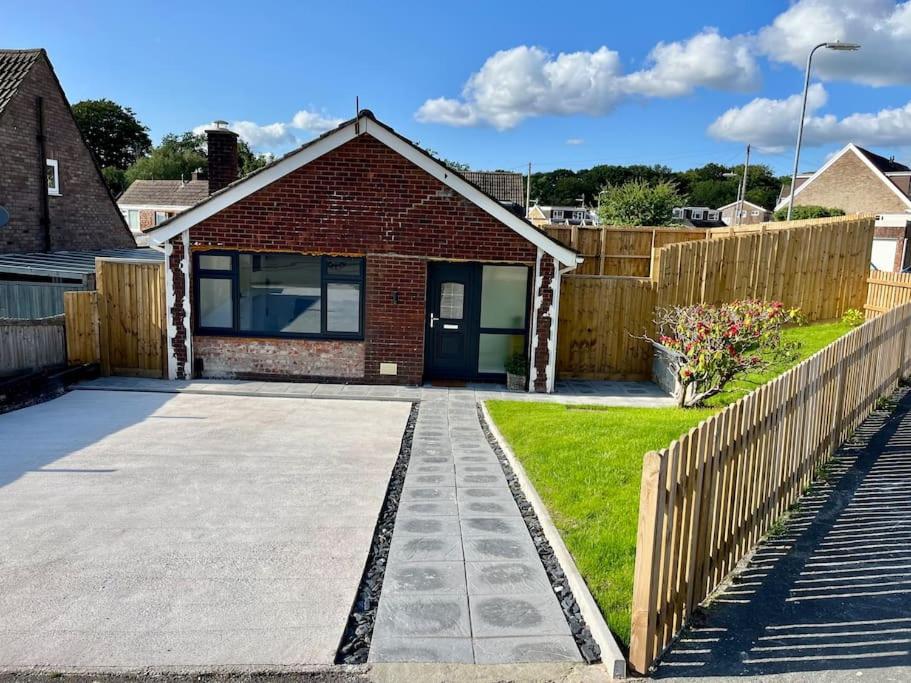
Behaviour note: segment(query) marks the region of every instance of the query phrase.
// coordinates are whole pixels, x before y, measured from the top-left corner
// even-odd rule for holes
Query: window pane
[[[232,281],[226,278],[200,278],[199,283],[199,323],[201,327],[222,328],[231,328],[233,324],[233,304],[231,291]]]
[[[310,333],[317,334],[321,332],[321,278],[319,258],[290,254],[240,254],[239,259],[239,285],[240,327],[242,331],[276,333]]]
[[[56,164],[47,163],[46,168],[47,184],[49,192],[56,192],[58,189],[58,185],[57,168]]]
[[[528,270],[524,267],[490,266],[484,265],[482,275],[481,318],[481,328],[525,329],[526,301]]]
[[[326,262],[327,276],[359,277],[361,272],[359,259],[351,258],[327,258]]]
[[[463,316],[464,292],[464,287],[463,283],[445,282],[441,284],[440,307],[440,319],[462,320]]]
[[[232,260],[230,255],[220,255],[200,254],[198,262],[200,270],[230,271],[232,268]]]
[[[524,353],[524,335],[492,334],[480,334],[479,342],[478,373],[505,373],[505,361],[515,353]]]
[[[128,222],[130,228],[137,231],[140,230],[140,218],[138,210],[128,210]]]
[[[361,287],[360,283],[334,282],[327,283],[326,301],[327,311],[327,332],[337,332],[358,333],[360,326],[360,303]]]

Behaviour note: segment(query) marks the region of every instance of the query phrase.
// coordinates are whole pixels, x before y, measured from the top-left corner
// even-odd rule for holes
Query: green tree
[[[792,214],[791,220],[799,220],[846,215],[843,210],[836,208],[832,208],[814,205],[795,205]],[[777,222],[787,220],[787,207],[775,211],[774,218]]]
[[[122,193],[128,185],[125,171],[114,167],[104,167],[102,170],[102,175],[108,188],[115,197]]]
[[[87,143],[102,167],[110,167],[125,170],[152,147],[147,128],[139,121],[132,110],[107,99],[80,101],[72,107],[75,120]]]
[[[607,185],[600,194],[599,217],[603,224],[631,226],[658,226],[670,224],[672,219],[672,208],[686,204],[686,196],[680,193],[675,182],[668,180],[661,180],[651,183],[643,179],[637,179],[618,185]]]

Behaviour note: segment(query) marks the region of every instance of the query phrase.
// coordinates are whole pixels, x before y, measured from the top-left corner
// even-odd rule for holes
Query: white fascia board
[[[166,205],[144,204],[132,204],[118,203],[118,207],[122,210],[133,210],[164,211],[169,211],[182,212],[187,210],[192,207],[189,205]]]
[[[555,242],[538,230],[514,214],[441,164],[374,121],[366,118],[361,121],[363,130],[426,172],[464,197],[527,240],[565,265],[575,265],[577,261],[577,253]]]
[[[274,165],[239,182],[235,185],[171,219],[165,224],[147,233],[152,241],[160,244],[187,230],[195,225],[312,161],[355,138],[357,134],[355,130],[356,120],[350,124],[284,158]]]

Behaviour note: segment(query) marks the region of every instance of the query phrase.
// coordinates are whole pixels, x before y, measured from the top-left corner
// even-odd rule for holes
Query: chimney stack
[[[213,194],[237,179],[239,170],[237,141],[238,135],[227,127],[227,121],[215,121],[212,128],[206,130],[208,153],[208,166],[209,194]]]

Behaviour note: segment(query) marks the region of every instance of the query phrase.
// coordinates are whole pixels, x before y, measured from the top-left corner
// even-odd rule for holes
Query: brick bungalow
[[[799,174],[796,181],[794,203],[795,207],[812,205],[841,209],[847,214],[861,213],[877,215],[871,262],[880,270],[899,271],[911,263],[911,168],[851,143],[835,154],[814,173]],[[787,207],[790,199],[790,181],[782,186],[776,211]]]
[[[502,379],[506,359],[517,352],[529,358],[529,391],[550,392],[554,385],[560,277],[581,260],[576,253],[556,242],[364,110],[357,117],[243,179],[234,181],[236,136],[229,131],[209,141],[211,197],[162,224],[150,233],[152,244],[163,248],[170,265],[166,286],[168,321],[168,372],[170,377],[235,377],[399,384],[417,384],[430,379],[469,380]]]

